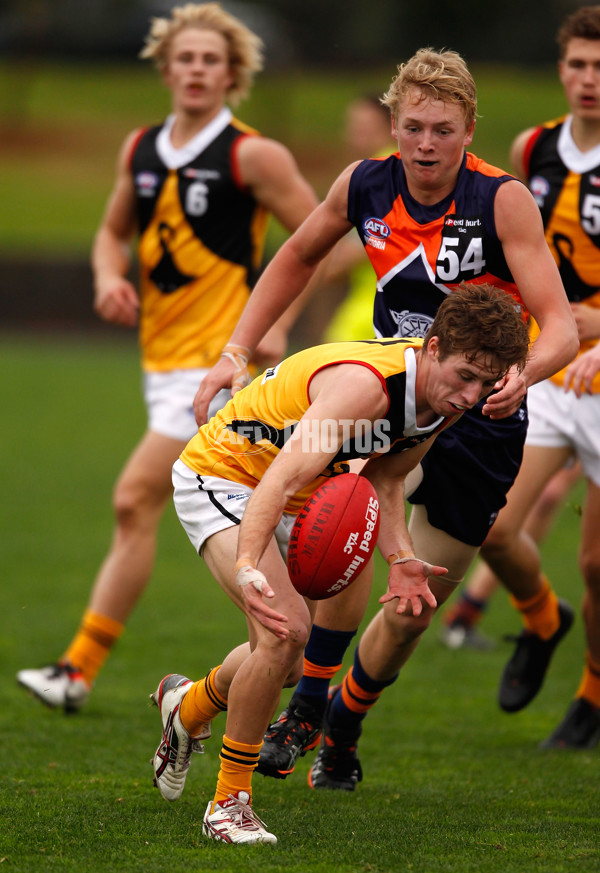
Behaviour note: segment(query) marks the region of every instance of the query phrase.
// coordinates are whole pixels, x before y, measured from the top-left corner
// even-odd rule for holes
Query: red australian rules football
[[[298,514],[291,533],[287,555],[287,565],[292,583],[300,594],[314,600],[327,599],[345,589],[362,572],[375,548],[379,526],[379,503],[375,489],[365,477],[351,473],[344,473],[330,479],[313,493]]]

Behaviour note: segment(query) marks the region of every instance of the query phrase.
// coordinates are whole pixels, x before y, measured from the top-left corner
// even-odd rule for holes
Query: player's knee
[[[412,642],[419,638],[425,630],[429,627],[433,614],[433,610],[425,608],[419,617],[412,614],[398,614],[394,611],[398,603],[393,600],[394,608],[385,611],[386,626],[396,646],[402,646]]]
[[[141,480],[132,480],[125,478],[117,482],[113,496],[113,509],[116,520],[120,527],[136,527],[147,523],[159,513],[163,505],[163,500],[158,497],[148,483]]]
[[[309,636],[307,628],[303,629],[301,624],[291,622],[288,635],[285,640],[275,638],[271,635],[262,637],[258,644],[257,648],[264,646],[264,656],[269,666],[269,673],[278,675],[284,687],[289,687],[297,683],[302,675],[303,653]]]
[[[510,547],[514,541],[515,532],[507,527],[500,525],[496,522],[489,532],[484,543],[481,547],[481,556],[486,560],[493,560],[497,557],[501,557]]]
[[[127,527],[134,526],[143,511],[144,501],[142,491],[138,488],[133,488],[125,483],[118,483],[113,496],[113,509],[116,520],[120,527]]]

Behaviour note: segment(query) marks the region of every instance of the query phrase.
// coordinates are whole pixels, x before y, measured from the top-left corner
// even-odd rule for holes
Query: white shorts
[[[194,369],[182,369],[163,372],[144,372],[144,394],[148,416],[148,429],[152,431],[187,443],[198,431],[193,409],[193,400],[201,382],[209,371],[206,367]],[[223,389],[212,400],[209,409],[209,418],[225,405],[231,396],[229,389]]]
[[[565,393],[563,389],[548,379],[528,389],[528,412],[529,422],[526,440],[526,445],[553,448],[570,447],[582,464],[584,475],[600,487],[600,394],[583,396],[579,398],[571,391]]]
[[[173,467],[174,504],[180,521],[197,553],[200,554],[208,538],[217,532],[239,524],[253,489],[235,482],[214,477],[197,474],[178,458]],[[286,559],[289,539],[296,516],[285,512],[275,531],[275,536],[282,558]]]

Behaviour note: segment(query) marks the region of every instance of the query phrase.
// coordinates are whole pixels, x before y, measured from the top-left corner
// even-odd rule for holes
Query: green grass
[[[518,629],[518,621],[501,593],[494,601],[482,629],[500,640],[492,653],[450,652],[438,644],[434,625],[399,679],[370,714],[360,748],[365,778],[354,794],[310,792],[306,784],[309,754],[286,782],[255,778],[255,805],[280,840],[276,847],[233,848],[209,843],[200,836],[201,819],[215,782],[223,722],[218,722],[204,757],[195,756],[184,796],[177,804],[166,804],[152,787],[149,760],[160,736],[158,713],[149,707],[148,696],[164,673],[177,670],[198,678],[244,635],[244,622],[210,578],[169,510],[163,522],[154,578],[102,674],[86,709],[72,718],[44,708],[17,687],[13,677],[19,668],[40,665],[60,655],[75,629],[111,532],[110,497],[114,477],[144,426],[135,341],[81,337],[0,336],[0,371],[3,375],[3,425],[0,431],[1,530],[0,570],[4,585],[0,649],[3,679],[0,718],[3,751],[0,784],[0,870],[87,873],[259,870],[263,873],[385,873],[595,873],[600,867],[599,752],[539,752],[537,745],[561,719],[580,678],[584,648],[581,619],[560,648],[543,691],[527,710],[511,717],[500,713],[494,700],[499,673],[510,651],[501,634]],[[567,505],[545,550],[545,565],[560,594],[579,606],[583,587],[576,566],[579,490]]]
[[[158,122],[169,112],[168,96],[155,71],[142,63],[118,66],[28,64],[27,68],[0,63],[0,136],[4,145],[0,157],[0,187],[4,204],[0,216],[0,255],[29,257],[32,253],[46,257],[86,256],[114,177],[117,153],[126,134],[136,126]],[[396,70],[392,68],[331,73],[292,72],[260,75],[249,100],[240,106],[239,116],[268,135],[280,140],[292,149],[303,171],[321,197],[348,161],[342,143],[345,108],[352,99],[363,92],[386,90]],[[490,162],[506,168],[509,143],[521,129],[564,112],[564,98],[554,69],[535,71],[525,69],[480,67],[473,70],[478,84],[480,116],[472,149]],[[271,249],[282,237],[274,231]]]

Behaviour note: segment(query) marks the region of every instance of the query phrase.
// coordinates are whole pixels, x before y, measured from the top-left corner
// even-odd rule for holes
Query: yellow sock
[[[575,696],[578,698],[582,697],[589,701],[593,706],[600,708],[600,665],[596,664],[592,661],[588,650],[586,653],[586,665],[584,669],[580,685]]]
[[[227,700],[217,691],[214,681],[217,672],[221,665],[213,668],[205,678],[194,683],[187,692],[182,701],[180,709],[180,717],[184,727],[192,737],[199,735],[204,724],[211,721],[217,715],[227,709]]]
[[[548,639],[558,630],[560,623],[558,608],[558,598],[551,588],[546,576],[542,576],[543,583],[541,592],[529,599],[521,601],[511,596],[511,602],[521,612],[526,629],[544,640]]]
[[[212,809],[214,810],[214,804],[226,799],[229,794],[235,794],[240,791],[245,791],[252,798],[251,782],[253,773],[258,763],[260,750],[263,745],[262,741],[257,744],[247,744],[231,740],[224,734],[222,749],[220,753],[220,759],[221,763],[218,778]]]
[[[73,640],[61,659],[67,661],[80,670],[85,681],[91,686],[104,663],[111,649],[120,636],[124,628],[123,624],[109,617],[86,610],[79,628]]]

